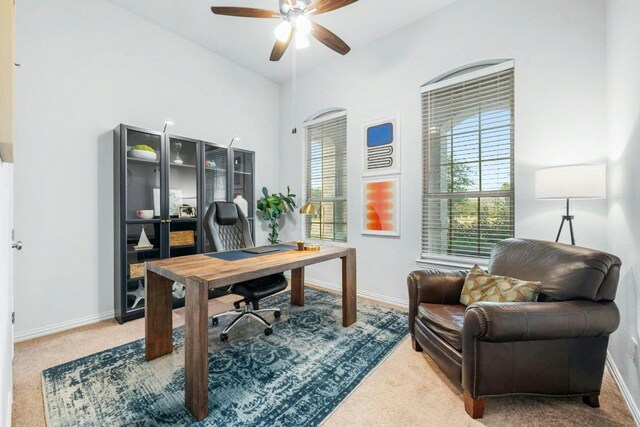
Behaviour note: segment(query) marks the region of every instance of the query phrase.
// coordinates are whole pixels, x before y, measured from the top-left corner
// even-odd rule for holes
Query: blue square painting
[[[363,176],[368,176],[391,175],[400,173],[400,148],[399,125],[399,117],[396,115],[366,122],[363,127]]]
[[[367,147],[376,147],[393,143],[393,123],[384,123],[379,125],[367,128]]]

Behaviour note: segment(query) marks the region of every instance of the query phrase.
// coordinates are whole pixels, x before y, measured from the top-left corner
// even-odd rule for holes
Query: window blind
[[[427,258],[431,255],[445,255],[486,258],[496,242],[514,236],[514,160],[513,156],[514,130],[514,68],[510,68],[446,86],[439,83],[433,90],[424,90],[422,97],[423,156],[422,253],[422,258]]]
[[[340,242],[347,242],[347,179],[346,132],[347,118],[344,114],[340,116],[317,121],[305,127],[306,203],[310,202],[316,204],[320,214],[314,217],[306,216],[305,221],[305,237],[309,239],[319,239]]]

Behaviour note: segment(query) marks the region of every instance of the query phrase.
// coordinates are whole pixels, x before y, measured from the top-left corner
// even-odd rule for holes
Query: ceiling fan
[[[351,49],[342,39],[324,27],[310,20],[310,16],[326,13],[350,5],[358,0],[279,0],[279,11],[274,11],[262,9],[241,7],[211,7],[213,14],[230,16],[254,18],[277,18],[283,20],[274,31],[277,39],[270,56],[270,61],[279,61],[287,49],[291,41],[295,39],[295,48],[300,49],[309,46],[308,35],[312,36],[329,48],[343,55],[347,54]]]

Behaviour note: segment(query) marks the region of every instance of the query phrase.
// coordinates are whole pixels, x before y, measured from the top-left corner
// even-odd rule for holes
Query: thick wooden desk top
[[[165,259],[146,263],[146,269],[180,283],[186,283],[187,278],[205,282],[212,288],[224,286],[247,280],[254,279],[265,275],[278,273],[333,259],[346,257],[349,252],[356,250],[348,247],[322,247],[320,251],[285,251],[262,255],[240,260],[228,261],[202,254]]]

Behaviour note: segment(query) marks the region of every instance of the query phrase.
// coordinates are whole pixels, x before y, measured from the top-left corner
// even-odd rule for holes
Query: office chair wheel
[[[219,321],[218,318],[214,318],[216,317],[212,318],[212,326],[214,326],[218,325]]]
[[[225,333],[221,333],[220,335],[220,339],[223,343],[224,342],[228,340],[228,334]]]
[[[281,316],[281,312],[279,311],[275,311],[274,313],[274,317],[276,318],[280,318]]]
[[[266,328],[264,331],[265,335],[268,336],[272,334],[273,332],[272,328]]]

